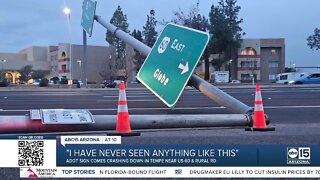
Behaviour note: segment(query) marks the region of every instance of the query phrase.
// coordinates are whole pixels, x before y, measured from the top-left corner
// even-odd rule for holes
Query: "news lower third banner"
[[[89,177],[87,178],[98,177],[110,178],[117,177],[204,177],[233,177],[238,178],[249,177],[299,177],[320,178],[320,145],[248,145],[242,145],[192,144],[188,145],[170,144],[157,145],[123,144],[120,136],[63,136],[59,137],[51,136],[0,136],[0,141],[1,145],[0,152],[1,159],[0,163],[0,167],[20,167],[20,177]]]

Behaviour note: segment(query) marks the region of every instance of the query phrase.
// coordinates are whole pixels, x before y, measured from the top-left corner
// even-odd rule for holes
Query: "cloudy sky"
[[[40,46],[45,46],[71,42],[75,44],[82,44],[82,28],[80,24],[82,9],[82,0],[0,0],[1,4],[0,9],[0,52],[17,52],[22,49],[33,45]],[[286,50],[286,66],[292,66],[293,63],[297,66],[320,66],[320,51],[312,51],[307,46],[306,38],[313,33],[314,28],[320,27],[320,14],[318,9],[320,6],[320,0],[238,0],[238,4],[241,8],[240,16],[244,21],[241,26],[246,33],[245,38],[285,38]],[[117,6],[120,5],[123,11],[128,16],[129,30],[137,29],[141,30],[146,21],[146,17],[151,9],[155,10],[157,20],[171,20],[173,16],[173,11],[180,9],[187,11],[198,1],[196,0],[97,0],[97,8],[96,13],[109,21]],[[95,21],[92,37],[88,39],[88,45],[107,45],[105,41],[105,29]],[[211,4],[217,4],[218,0],[200,0],[200,13],[207,16],[210,10]],[[69,27],[67,16],[62,12],[65,5],[71,9],[70,25]],[[159,26],[158,31],[163,27]]]

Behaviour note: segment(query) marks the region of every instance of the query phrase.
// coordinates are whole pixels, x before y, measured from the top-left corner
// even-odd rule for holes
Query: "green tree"
[[[157,21],[155,19],[155,12],[152,8],[149,15],[147,15],[147,20],[145,26],[144,25],[142,34],[144,37],[144,38],[143,42],[150,47],[152,47],[154,44],[157,38],[158,32],[157,34],[156,27]]]
[[[320,30],[319,28],[315,28],[314,30],[314,34],[309,36],[307,39],[308,44],[307,42],[307,45],[311,48],[309,49],[315,50],[319,50],[320,48]]]
[[[44,70],[33,70],[31,74],[31,78],[34,79],[41,79],[45,77],[45,76],[51,72]]]
[[[19,72],[21,76],[20,77],[20,81],[25,82],[26,82],[31,79],[32,79],[31,72],[32,74],[32,65],[27,65],[23,67],[22,67],[20,71]]]
[[[185,14],[180,8],[179,10],[174,12],[174,17],[171,21],[175,23],[176,24],[178,24],[195,29],[202,31],[207,31],[209,27],[209,25],[208,21],[206,17],[199,14],[199,2],[198,0],[197,4],[192,6],[187,14]],[[201,59],[204,60],[205,66],[205,80],[209,80],[209,59],[211,52],[210,54],[210,49],[207,47],[204,52]]]
[[[133,61],[135,65],[135,69],[137,73],[140,69],[146,57],[140,52],[138,50],[134,49]],[[140,41],[141,42],[143,42],[142,32],[138,30],[134,29],[134,30],[131,35],[136,39]]]
[[[225,5],[223,0],[221,0],[219,3],[221,6],[226,18],[228,27],[229,27],[229,31],[231,32],[232,40],[230,44],[229,43],[226,52],[226,56],[227,60],[234,59],[237,57],[237,51],[240,46],[241,46],[242,40],[242,36],[245,35],[245,32],[242,32],[242,27],[241,29],[240,25],[243,21],[242,17],[239,20],[238,16],[241,9],[241,7],[237,5],[236,6],[237,0],[225,0]]]
[[[213,36],[210,42],[209,43],[210,52],[213,54],[217,54],[211,62],[213,66],[214,66],[216,70],[220,70],[222,64],[226,62],[227,61],[224,57],[224,52],[227,48],[227,46],[232,40],[231,36],[232,37],[230,29],[228,28],[227,19],[226,19],[224,14],[220,7],[212,5],[211,10],[209,14],[210,24],[211,24],[210,28],[210,32]]]
[[[243,21],[243,19],[238,17],[241,7],[236,4],[238,0],[220,0],[217,6],[212,5],[211,10],[209,14],[210,24],[211,24],[210,31],[213,35],[213,38],[210,44],[211,49],[212,47],[212,52],[219,55],[219,58],[214,60],[213,63],[219,70],[223,63],[225,63],[231,59],[237,59],[237,51],[241,44],[242,40],[242,36],[245,35],[245,32],[242,32],[240,25]]]
[[[126,69],[125,56],[126,53],[125,52],[126,45],[124,41],[118,38],[111,32],[107,31],[106,36],[106,41],[111,45],[115,46],[116,54],[116,61],[115,65],[117,70],[124,69]],[[114,25],[119,28],[125,32],[129,33],[128,26],[129,28],[129,24],[127,22],[127,17],[122,11],[120,6],[118,6],[114,13],[112,19],[111,17],[110,23]],[[126,77],[126,75],[123,76]]]

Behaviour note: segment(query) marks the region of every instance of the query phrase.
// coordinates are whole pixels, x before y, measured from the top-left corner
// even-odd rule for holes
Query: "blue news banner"
[[[128,145],[118,144],[114,145],[104,144],[67,144],[64,146],[57,142],[56,161],[58,166],[132,166],[218,166],[320,166],[320,145]]]

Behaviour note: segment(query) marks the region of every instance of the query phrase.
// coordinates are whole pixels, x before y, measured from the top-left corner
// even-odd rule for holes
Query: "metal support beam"
[[[87,39],[86,32],[87,31],[83,30],[83,69],[82,68],[81,71],[81,77],[83,77],[83,81],[84,87],[87,87],[87,68],[88,70],[87,65],[88,65],[87,60]],[[83,72],[84,78],[82,75],[82,70],[83,70]]]
[[[205,95],[219,104],[222,105],[230,110],[235,113],[242,113],[244,114],[250,112],[251,114],[251,108],[246,105],[238,100],[227,94],[218,88],[212,85],[206,81],[199,77],[194,74],[193,74],[190,79],[188,83],[200,91]]]
[[[195,75],[192,75],[189,81],[189,85],[193,86],[211,99],[215,101],[219,104],[227,108],[233,112],[236,113],[241,113],[245,114],[246,113],[250,114],[252,113],[252,109],[250,107],[229,95],[211,84],[200,78],[194,74]],[[125,32],[113,25],[112,24],[105,21],[99,16],[95,15],[95,20],[99,23],[112,33],[117,37],[121,39],[127,43],[135,49],[139,51],[143,54],[147,56],[151,51],[151,48],[139,41],[134,38]]]

